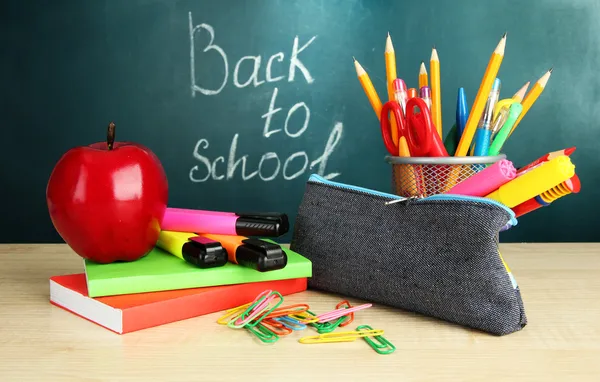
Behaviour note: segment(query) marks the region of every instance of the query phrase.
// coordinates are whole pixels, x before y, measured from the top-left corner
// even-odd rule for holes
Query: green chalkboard
[[[416,86],[420,61],[429,59],[434,44],[441,59],[443,120],[446,134],[454,119],[457,88],[464,87],[471,105],[491,52],[504,32],[508,32],[506,54],[500,73],[503,98],[508,98],[527,80],[534,82],[550,67],[555,68],[548,87],[512,136],[503,151],[519,167],[548,152],[571,146],[578,147],[572,157],[582,184],[582,193],[563,198],[552,206],[523,217],[518,227],[501,235],[502,241],[597,241],[600,177],[598,156],[600,105],[598,66],[600,55],[600,3],[595,0],[433,1],[421,2],[360,0],[214,1],[129,0],[28,2],[7,0],[0,7],[3,145],[0,195],[3,201],[0,240],[4,242],[60,242],[50,221],[45,202],[45,186],[55,162],[71,147],[104,140],[107,122],[116,121],[118,140],[136,141],[150,147],[162,161],[170,183],[169,206],[221,210],[280,210],[294,218],[309,174],[317,173],[335,180],[389,192],[390,171],[377,120],[356,78],[352,58],[356,57],[369,73],[380,96],[385,97],[384,44],[389,30],[396,50],[398,73],[410,87]]]

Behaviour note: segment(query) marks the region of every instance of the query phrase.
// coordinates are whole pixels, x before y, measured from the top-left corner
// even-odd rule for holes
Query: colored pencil
[[[356,59],[354,61],[355,67],[358,79],[379,121],[382,107],[382,103],[368,75],[364,69]]]
[[[545,88],[552,72],[552,67],[540,78],[525,97],[522,102],[523,109],[519,117],[512,128],[511,132],[509,134],[509,138],[524,116],[529,110],[536,101],[541,94]]]
[[[433,47],[430,62],[431,82],[432,104],[431,110],[432,114],[432,119],[440,138],[443,138],[442,131],[442,114],[441,95],[440,72],[440,64],[438,55],[437,51],[435,47]]]
[[[504,56],[506,41],[506,32],[498,44],[491,56],[470,113],[465,128],[458,145],[455,156],[466,156],[472,141],[480,119],[484,109],[494,81],[497,76],[499,70]]]
[[[418,79],[419,89],[420,89],[425,86],[428,86],[428,76],[427,72],[426,67],[423,61],[422,60],[420,67],[420,69]]]

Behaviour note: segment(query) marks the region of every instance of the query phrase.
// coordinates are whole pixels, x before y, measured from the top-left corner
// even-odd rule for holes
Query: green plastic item
[[[273,343],[279,340],[279,336],[261,324],[256,327],[244,327],[254,335],[261,341],[265,343]]]
[[[261,272],[232,263],[228,263],[221,267],[201,269],[156,247],[144,257],[132,262],[118,262],[107,264],[99,264],[88,260],[84,262],[89,297],[95,297],[194,288],[237,284],[311,277],[312,273],[312,265],[311,261],[286,247],[282,246],[288,258],[287,266],[282,269],[265,272]],[[268,239],[261,239],[272,243],[276,243]]]
[[[374,336],[372,337],[362,337],[377,353],[382,354],[389,354],[393,353],[396,349],[394,345],[382,336]],[[372,326],[366,325],[361,325],[356,328],[357,331],[362,330],[373,330]]]
[[[453,156],[456,151],[458,144],[457,129],[456,124],[454,124],[448,133],[444,141],[444,145],[449,155],[449,156]]]
[[[521,113],[523,108],[521,104],[516,102],[511,105],[509,111],[508,116],[504,124],[494,139],[488,151],[488,156],[494,156],[499,154],[501,149],[509,135],[511,130],[517,119]]]

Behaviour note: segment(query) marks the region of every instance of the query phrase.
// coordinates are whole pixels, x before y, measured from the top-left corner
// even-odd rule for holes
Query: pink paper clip
[[[369,303],[349,308],[343,308],[334,310],[317,316],[319,322],[321,323],[331,321],[343,316],[348,315],[349,313],[368,308],[373,305]]]

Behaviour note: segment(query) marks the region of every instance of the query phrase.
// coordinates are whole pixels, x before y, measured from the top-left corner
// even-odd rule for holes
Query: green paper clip
[[[362,337],[377,353],[382,354],[389,354],[393,353],[396,349],[394,345],[382,336],[373,336],[372,338],[368,337]],[[357,331],[364,330],[373,330],[373,328],[368,325],[361,325],[356,328]]]
[[[279,340],[279,336],[263,325],[261,324],[254,327],[250,327],[246,326],[245,328],[262,342],[265,343],[273,343]]]

